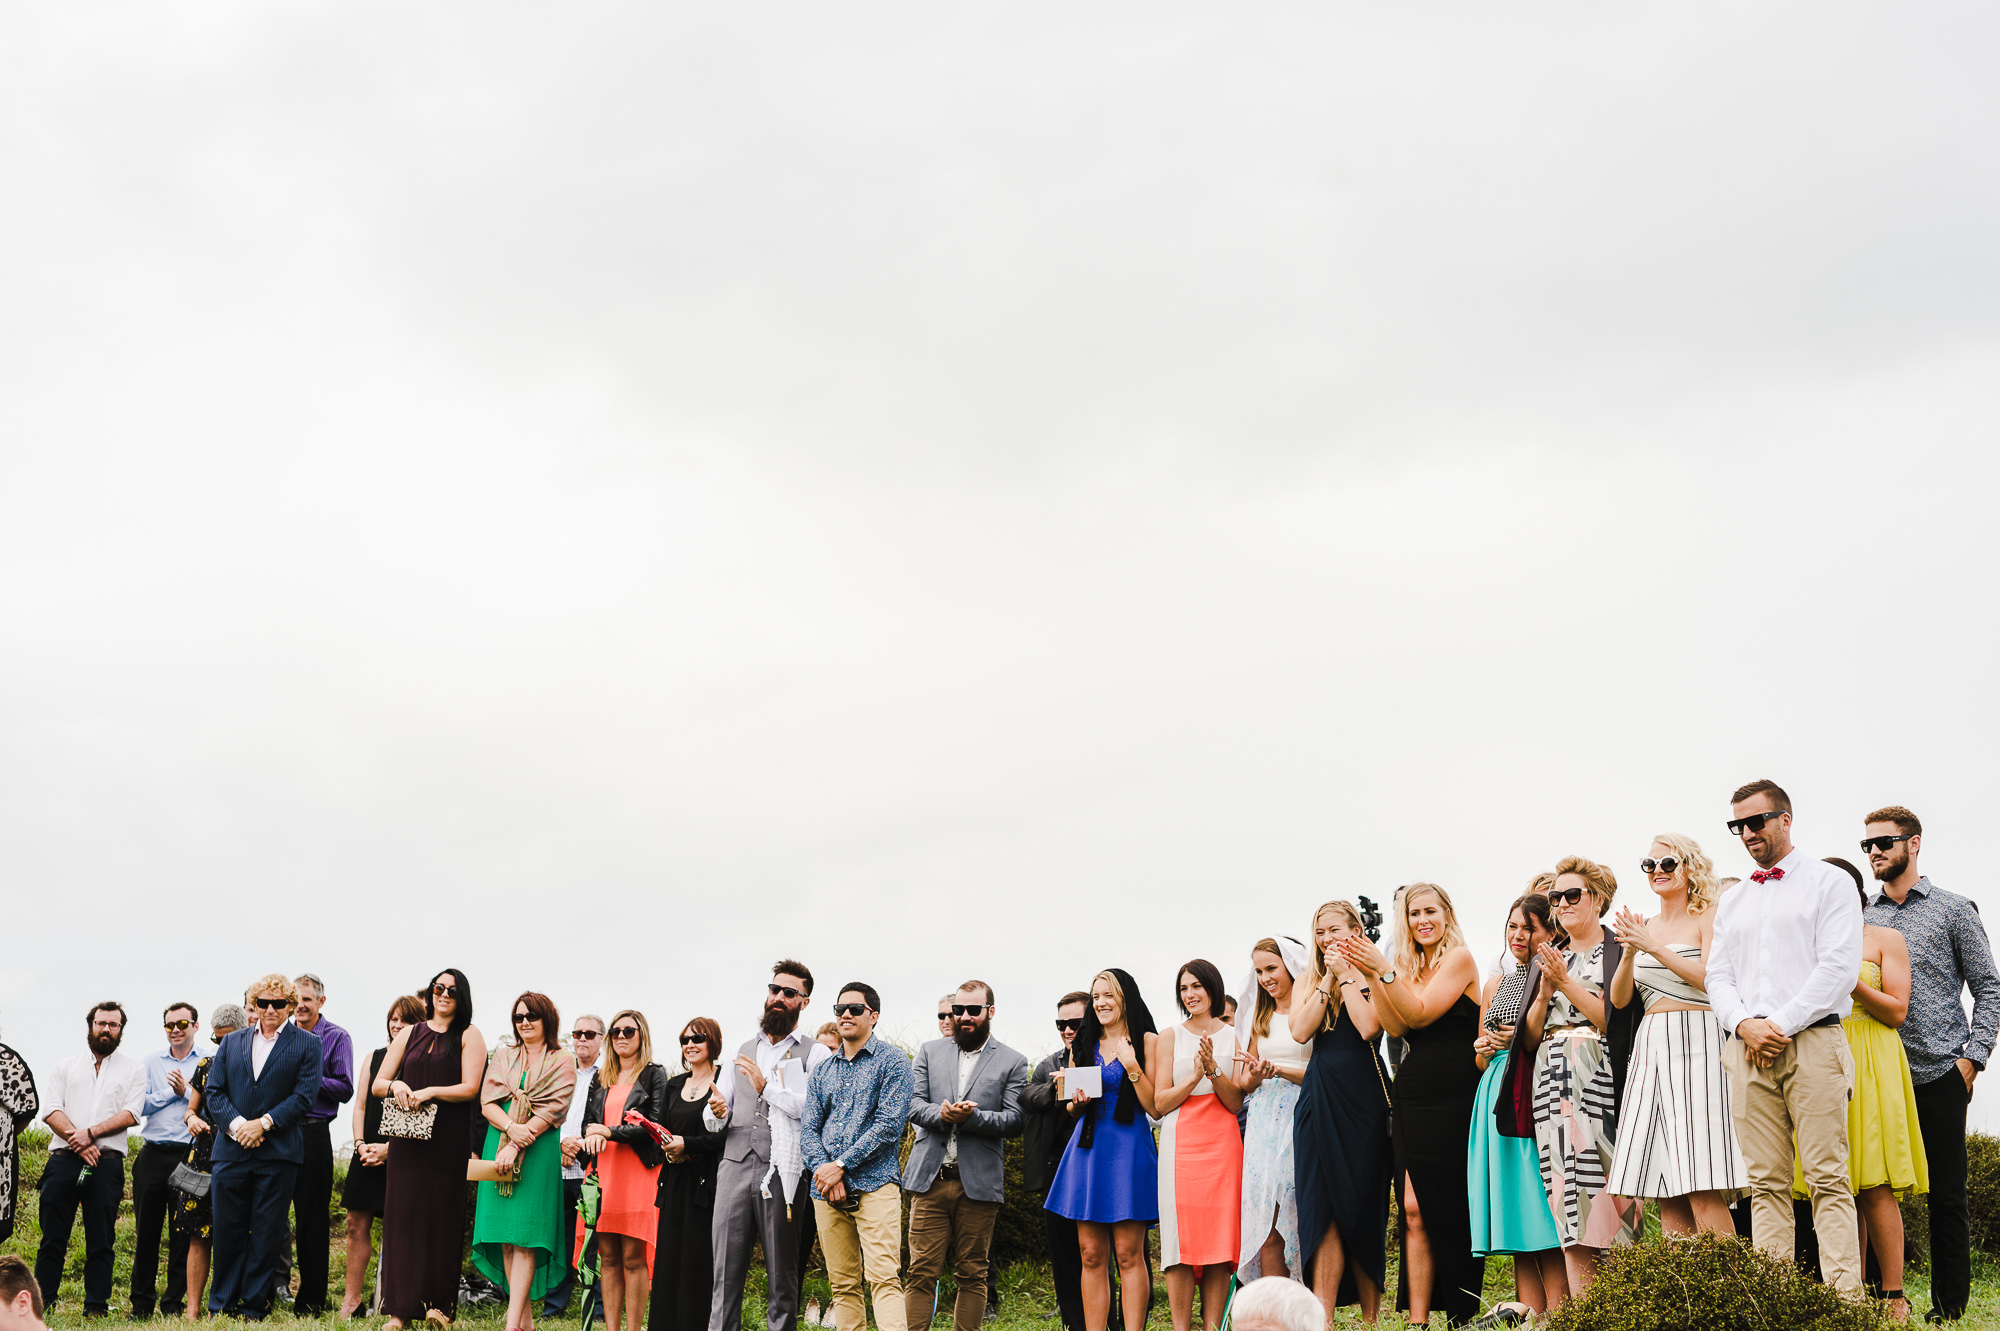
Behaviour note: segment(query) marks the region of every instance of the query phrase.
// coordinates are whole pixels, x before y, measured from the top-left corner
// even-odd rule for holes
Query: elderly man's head
[[[1237,1293],[1230,1310],[1232,1327],[1237,1331],[1325,1331],[1325,1314],[1317,1297],[1298,1282],[1278,1277],[1263,1277],[1249,1283]]]

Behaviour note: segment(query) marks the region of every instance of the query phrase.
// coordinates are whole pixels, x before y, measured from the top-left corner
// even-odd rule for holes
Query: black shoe
[[[1503,1304],[1481,1317],[1467,1324],[1468,1331],[1479,1328],[1490,1328],[1517,1325],[1526,1321],[1531,1313],[1519,1305],[1511,1304]]]

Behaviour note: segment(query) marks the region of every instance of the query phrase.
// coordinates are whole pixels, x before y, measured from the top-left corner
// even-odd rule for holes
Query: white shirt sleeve
[[[794,1119],[801,1119],[805,1110],[807,1084],[811,1072],[830,1052],[815,1039],[797,1043],[787,1054],[788,1061],[776,1065],[785,1069],[785,1085],[780,1088],[775,1076],[768,1080],[763,1097],[767,1104]]]
[[[1737,983],[1736,962],[1730,946],[1730,932],[1725,926],[1730,903],[1726,897],[1718,906],[1716,924],[1712,932],[1706,963],[1705,986],[1713,1012],[1725,1031],[1733,1036],[1738,1025],[1751,1014],[1745,1010]]]
[[[144,1063],[135,1061],[134,1067],[130,1070],[119,1106],[131,1113],[136,1124],[140,1119],[143,1112],[149,1075]]]
[[[722,1069],[714,1084],[721,1093],[725,1103],[733,1105],[736,1071],[733,1057]],[[703,1124],[711,1132],[720,1132],[725,1130],[727,1120],[717,1118],[706,1103],[701,1113]]]

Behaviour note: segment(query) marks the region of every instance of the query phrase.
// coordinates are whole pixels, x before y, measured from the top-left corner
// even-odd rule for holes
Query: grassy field
[[[1022,1261],[1003,1271],[1001,1310],[996,1331],[1053,1331],[1055,1304],[1045,1265]],[[23,1191],[17,1211],[15,1234],[0,1250],[16,1253],[32,1264],[40,1241],[37,1194],[32,1190],[45,1158],[46,1139],[24,1141],[21,1172]],[[1962,1325],[1972,1331],[2000,1331],[2000,1268],[1984,1253],[1975,1253],[1974,1300]],[[77,1327],[86,1323],[82,1313],[82,1241],[80,1224],[73,1235],[61,1301],[47,1319],[52,1327]],[[129,1200],[121,1206],[111,1306],[113,1319],[124,1320],[129,1306],[130,1259],[133,1243],[133,1219]],[[1513,1288],[1508,1259],[1494,1258],[1487,1263],[1486,1292],[1490,1302],[1511,1297]],[[344,1218],[335,1218],[330,1295],[337,1304],[345,1279]],[[753,1269],[752,1284],[746,1292],[744,1325],[752,1331],[762,1325],[764,1294],[761,1271]],[[467,1308],[460,1319],[467,1327],[502,1328],[505,1305]],[[1919,1316],[1929,1306],[1925,1273],[1912,1270],[1905,1279],[1910,1299]],[[1164,1286],[1158,1283],[1147,1331],[1171,1331]],[[332,1331],[336,1318],[300,1319],[279,1311],[270,1320],[280,1326],[322,1325]],[[823,1304],[828,1294],[823,1270],[809,1274],[805,1293]],[[948,1327],[951,1296],[947,1284],[940,1321],[934,1325]],[[1355,1311],[1346,1308],[1334,1326],[1359,1325]],[[547,1325],[576,1327],[578,1322],[574,1304],[568,1316]],[[1392,1314],[1385,1314],[1382,1325],[1393,1327],[1403,1324]],[[1391,1252],[1390,1284],[1396,1280]]]

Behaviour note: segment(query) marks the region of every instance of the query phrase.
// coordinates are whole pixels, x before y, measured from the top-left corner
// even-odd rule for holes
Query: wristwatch
[[[1385,986],[1393,983],[1397,977],[1397,973],[1393,967],[1381,972],[1378,977],[1379,981]]]

